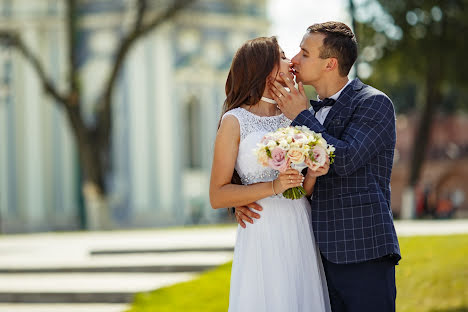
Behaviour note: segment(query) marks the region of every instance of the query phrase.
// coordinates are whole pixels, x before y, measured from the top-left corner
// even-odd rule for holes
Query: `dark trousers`
[[[332,311],[337,312],[395,312],[396,289],[395,278],[395,262],[389,259],[383,258],[378,259],[355,264],[336,264],[328,261],[322,256],[323,263],[327,281]]]

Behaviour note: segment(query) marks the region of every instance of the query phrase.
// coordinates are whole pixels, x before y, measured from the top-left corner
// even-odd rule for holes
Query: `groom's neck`
[[[348,81],[348,77],[346,75],[345,77],[339,76],[331,76],[329,77],[325,77],[320,81],[318,81],[314,87],[315,87],[316,91],[320,98],[321,99],[328,98],[332,96],[344,87]]]

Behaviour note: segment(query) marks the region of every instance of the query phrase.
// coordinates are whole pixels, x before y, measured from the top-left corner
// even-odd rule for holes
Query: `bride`
[[[283,173],[264,167],[257,163],[253,150],[266,133],[288,125],[292,122],[284,116],[271,98],[266,83],[269,79],[275,80],[279,72],[289,73],[291,79],[295,78],[289,71],[290,60],[286,58],[275,37],[260,37],[246,42],[235,54],[226,83],[226,98],[215,144],[210,186],[210,201],[213,208],[234,207],[256,202],[262,206],[261,218],[255,221],[255,226],[238,227],[231,277],[229,307],[229,312],[245,311],[266,312],[293,312],[330,311],[327,287],[320,256],[315,243],[310,221],[310,207],[306,198],[292,200],[282,197],[281,193],[290,188],[303,185],[309,197],[312,193],[317,176],[327,174],[329,164],[314,171],[308,167],[306,176],[293,169],[289,169]]]

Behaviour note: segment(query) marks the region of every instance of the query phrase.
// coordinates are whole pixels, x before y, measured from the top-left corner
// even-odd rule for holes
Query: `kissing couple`
[[[390,182],[396,137],[394,108],[392,102],[383,92],[362,83],[359,79],[349,80],[348,75],[357,58],[357,44],[355,36],[349,27],[339,22],[327,22],[310,26],[303,37],[299,52],[290,60],[285,56],[275,37],[262,37],[247,41],[236,51],[226,82],[226,98],[215,142],[210,184],[210,201],[213,208],[234,207],[238,226],[230,284],[229,312],[306,312],[318,311],[377,312],[395,311],[396,288],[395,281],[395,266],[401,258],[390,202]],[[288,169],[282,172],[260,165],[252,151],[267,133],[287,126],[304,126],[319,134],[336,149],[334,163],[327,161],[319,168],[310,166],[302,171]],[[287,190],[302,185],[307,195],[299,199],[288,199],[280,194]],[[317,100],[307,100],[303,85],[312,85],[318,93]]]

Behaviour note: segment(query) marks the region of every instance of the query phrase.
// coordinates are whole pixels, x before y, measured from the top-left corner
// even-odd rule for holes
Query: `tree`
[[[81,87],[76,54],[78,41],[77,40],[79,14],[78,16],[79,0],[65,0],[66,4],[66,14],[65,19],[67,40],[68,62],[67,84],[65,92],[61,92],[47,74],[37,55],[26,46],[19,33],[12,30],[0,30],[0,44],[10,47],[21,53],[34,69],[42,84],[43,89],[65,113],[75,138],[79,156],[79,162],[82,174],[82,188],[88,219],[88,228],[95,229],[107,227],[108,213],[108,203],[105,179],[111,168],[110,163],[110,150],[112,127],[112,97],[115,86],[125,60],[135,43],[155,29],[164,22],[169,20],[190,4],[194,0],[173,0],[165,5],[150,3],[146,0],[135,0],[133,9],[135,14],[134,22],[121,39],[115,51],[111,71],[94,105],[95,109],[95,122],[91,125],[87,124],[82,116],[83,96]]]
[[[410,194],[418,182],[420,174],[427,152],[433,118],[436,112],[441,109],[447,98],[455,93],[462,93],[466,91],[468,84],[468,63],[465,59],[467,44],[463,37],[468,32],[468,0],[427,1],[419,0],[398,1],[392,0],[369,0],[359,6],[357,15],[361,22],[357,27],[360,38],[362,60],[372,64],[374,70],[372,75],[369,79],[376,85],[396,86],[406,92],[412,92],[407,86],[414,86],[417,91],[416,96],[421,99],[419,125],[418,123],[409,170],[408,188]],[[413,215],[414,207],[405,213],[407,218]],[[467,107],[460,100],[460,108]]]

